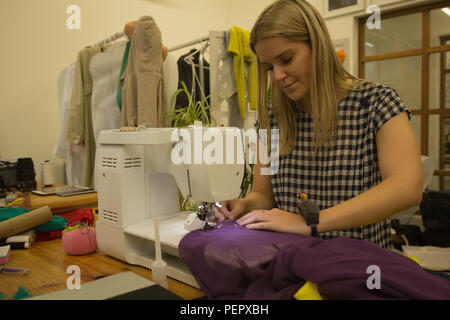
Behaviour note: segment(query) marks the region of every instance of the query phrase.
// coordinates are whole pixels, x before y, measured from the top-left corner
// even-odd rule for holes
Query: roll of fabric
[[[18,234],[24,231],[31,229],[52,219],[52,213],[48,205],[43,207],[39,208],[2,222],[0,222],[0,238],[5,238],[9,236]]]

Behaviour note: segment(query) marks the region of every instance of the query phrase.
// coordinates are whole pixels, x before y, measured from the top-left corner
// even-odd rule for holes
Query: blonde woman
[[[216,216],[220,218],[237,219],[237,223],[250,229],[260,229],[317,236],[325,239],[340,236],[369,240],[383,247],[390,247],[390,216],[420,203],[422,195],[422,170],[417,142],[409,122],[409,112],[395,90],[386,86],[357,79],[344,70],[335,52],[323,19],[313,6],[302,0],[279,0],[267,7],[258,18],[251,32],[250,44],[258,59],[259,67],[259,117],[262,128],[279,129],[279,170],[273,175],[261,175],[261,164],[256,164],[253,188],[247,197],[223,202],[220,210],[216,207]],[[303,192],[318,208],[318,222],[312,224],[306,221],[299,208],[297,195]],[[267,101],[267,82],[272,83],[272,98]]]

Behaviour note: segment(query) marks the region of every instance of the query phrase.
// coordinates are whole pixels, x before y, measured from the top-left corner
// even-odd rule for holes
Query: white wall
[[[63,161],[51,155],[60,129],[60,119],[56,85],[58,75],[66,66],[75,60],[78,51],[110,36],[116,32],[122,31],[127,22],[136,20],[143,15],[153,16],[162,32],[163,42],[169,47],[207,35],[210,29],[223,30],[226,26],[226,0],[195,0],[189,1],[177,0],[0,0],[0,38],[2,42],[0,53],[0,69],[2,73],[0,80],[0,159],[14,159],[20,157],[32,157],[35,165],[38,180],[40,176],[40,163],[48,158],[56,163],[57,182],[63,182]],[[66,21],[69,16],[66,12],[67,6],[74,4],[81,8],[81,30],[69,30],[66,26]]]

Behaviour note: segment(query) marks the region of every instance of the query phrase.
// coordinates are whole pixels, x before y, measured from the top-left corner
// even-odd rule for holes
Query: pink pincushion
[[[97,249],[96,232],[95,228],[89,227],[81,227],[76,229],[68,230],[63,232],[62,241],[63,248],[66,253],[70,255],[83,255],[91,253],[96,251]]]

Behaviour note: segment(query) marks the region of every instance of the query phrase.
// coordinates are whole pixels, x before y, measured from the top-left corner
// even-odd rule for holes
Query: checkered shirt
[[[390,119],[403,112],[410,113],[394,89],[382,85],[370,83],[363,83],[353,89],[338,103],[339,117],[338,132],[336,142],[327,150],[318,152],[314,161],[312,142],[314,127],[312,115],[297,111],[298,131],[298,137],[294,149],[290,154],[278,158],[278,171],[270,176],[276,204],[279,209],[299,214],[296,199],[297,192],[306,192],[309,198],[316,202],[320,210],[331,207],[356,196],[380,183],[381,175],[378,163],[376,137],[378,130]],[[367,240],[386,248],[391,247],[391,240],[390,219],[385,219],[375,223],[351,229],[321,233],[320,237],[326,239],[341,236]],[[271,128],[277,128],[277,123],[269,106],[269,113],[271,121]]]

